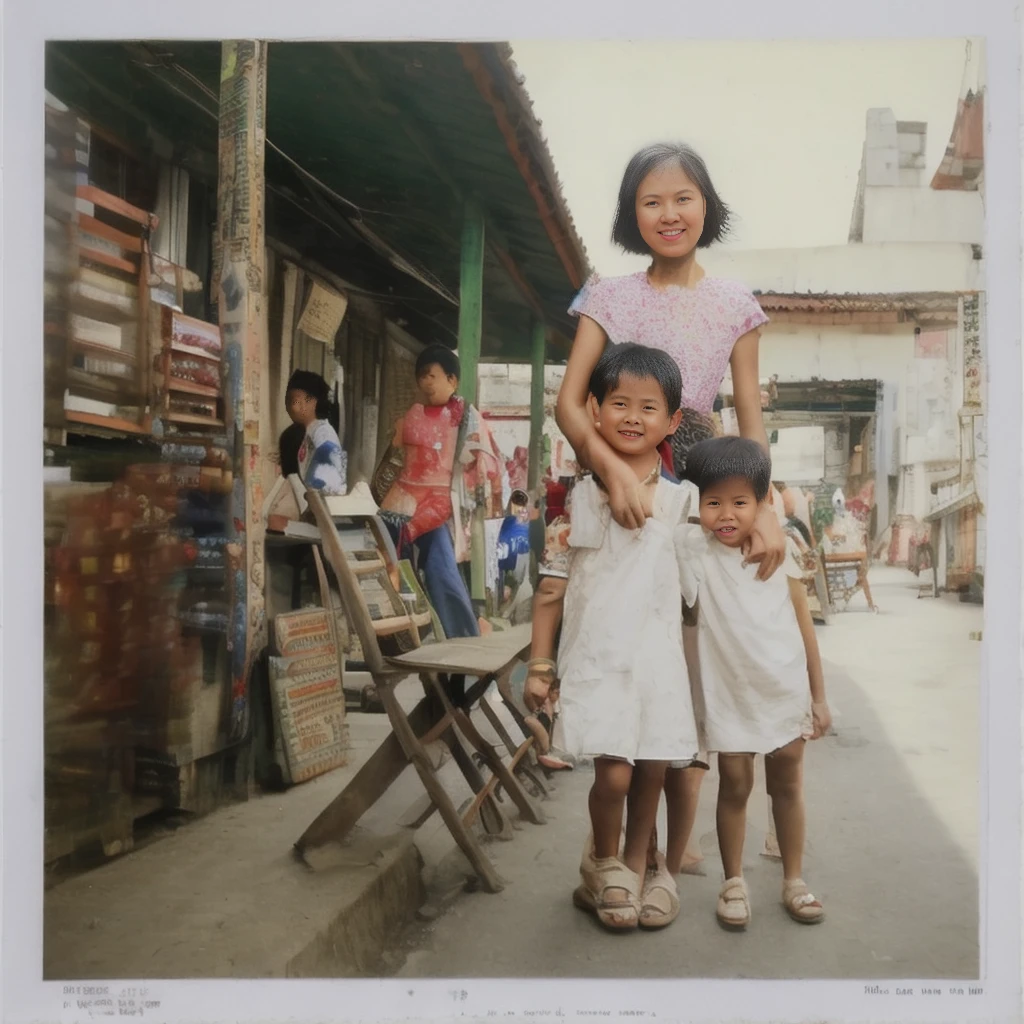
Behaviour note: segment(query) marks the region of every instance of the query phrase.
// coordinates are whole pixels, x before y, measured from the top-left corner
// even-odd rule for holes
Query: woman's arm
[[[642,495],[634,474],[596,431],[588,405],[590,377],[602,354],[608,339],[604,331],[597,322],[584,315],[579,317],[579,324],[556,405],[556,422],[568,440],[581,464],[597,473],[608,491],[610,508],[614,519],[627,529],[640,529],[651,513],[646,497]]]
[[[770,449],[762,415],[759,372],[759,329],[744,334],[735,344],[730,361],[733,385],[734,404],[741,436],[757,441],[769,455]],[[785,536],[770,501],[761,507],[745,554],[748,563],[759,563],[758,579],[769,579],[781,565],[785,557]]]
[[[827,706],[822,664],[812,617],[808,603],[806,587],[802,580],[790,577],[788,581],[790,593],[806,654],[814,727],[813,738],[817,739],[826,734],[831,725],[831,715]]]
[[[759,372],[759,348],[760,330],[754,330],[740,337],[735,343],[730,360],[734,403],[741,437],[756,441],[770,454],[768,439],[763,421]]]

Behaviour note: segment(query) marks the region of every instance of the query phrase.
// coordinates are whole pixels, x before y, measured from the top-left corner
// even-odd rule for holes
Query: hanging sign
[[[310,295],[307,301],[298,325],[299,331],[311,338],[326,344],[332,344],[346,312],[348,301],[345,296],[314,281]]]

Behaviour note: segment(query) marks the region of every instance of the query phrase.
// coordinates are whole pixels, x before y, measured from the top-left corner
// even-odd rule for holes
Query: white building
[[[982,92],[966,85],[944,164],[927,183],[924,178],[925,124],[897,122],[890,110],[869,110],[863,159],[848,244],[826,248],[711,252],[704,258],[709,272],[739,279],[756,291],[771,321],[761,336],[761,371],[769,393],[765,416],[769,430],[815,425],[821,429],[821,459],[804,459],[807,475],[820,466],[822,493],[841,485],[851,499],[862,486],[875,503],[873,538],[892,563],[915,562],[919,548],[931,544],[939,585],[962,590],[983,574],[985,464],[982,371],[984,327],[983,184],[981,155]],[[811,477],[786,483],[815,484]],[[786,449],[780,433],[779,456]]]

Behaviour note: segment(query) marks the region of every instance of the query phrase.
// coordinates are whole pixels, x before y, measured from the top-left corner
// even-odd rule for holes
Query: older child
[[[590,380],[590,405],[596,431],[631,471],[652,514],[638,530],[625,530],[612,519],[606,492],[595,477],[586,477],[573,488],[564,620],[557,664],[564,745],[568,753],[595,757],[595,779],[589,799],[593,841],[584,854],[573,902],[590,911],[609,929],[665,926],[678,914],[678,898],[670,875],[657,881],[670,898],[669,911],[644,914],[647,851],[668,761],[689,761],[697,753],[697,736],[682,644],[680,590],[681,583],[674,550],[674,529],[686,521],[693,489],[664,479],[658,447],[680,424],[681,374],[668,354],[636,345],[613,346],[600,360]],[[526,700],[530,707],[540,707],[550,696],[551,677],[533,671],[527,681]],[[627,794],[629,798],[624,851],[620,860],[620,840]]]
[[[801,878],[805,827],[802,774],[805,741],[825,735],[832,721],[825,695],[822,667],[797,552],[791,545],[783,573],[760,581],[753,566],[746,566],[742,551],[769,492],[771,472],[769,456],[754,440],[725,436],[697,444],[688,452],[685,476],[699,488],[700,526],[684,525],[677,532],[684,601],[697,607],[701,702],[700,721],[704,749],[718,753],[720,780],[717,809],[717,829],[725,879],[718,898],[717,917],[725,927],[743,929],[751,919],[749,896],[741,869],[747,805],[752,788],[754,754],[765,754],[766,778],[783,865],[782,902],[792,919],[814,924],[823,918],[823,907]]]

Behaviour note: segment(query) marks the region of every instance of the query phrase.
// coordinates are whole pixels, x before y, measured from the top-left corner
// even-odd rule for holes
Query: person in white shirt
[[[702,748],[718,754],[720,781],[717,809],[717,829],[725,879],[717,902],[717,919],[726,927],[745,929],[751,918],[749,897],[741,868],[747,805],[753,784],[753,756],[764,754],[766,778],[783,865],[782,901],[791,918],[804,923],[820,922],[825,910],[801,878],[805,827],[802,775],[805,741],[826,735],[831,723],[821,663],[798,556],[792,541],[783,572],[759,581],[756,566],[746,564],[742,549],[770,490],[771,459],[757,442],[739,437],[723,437],[697,443],[687,455],[685,475],[700,491],[700,524],[680,525],[676,534],[684,602],[692,608],[696,604],[700,671],[698,719]]]
[[[304,427],[305,433],[297,454],[299,476],[307,489],[320,491],[325,495],[345,495],[347,491],[347,457],[337,433],[328,420],[330,393],[327,383],[322,376],[310,371],[296,370],[289,380],[286,392],[286,408],[294,425]]]

